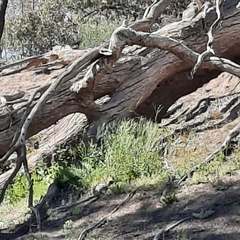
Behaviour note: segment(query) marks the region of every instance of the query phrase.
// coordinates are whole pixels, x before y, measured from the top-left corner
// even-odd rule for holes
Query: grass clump
[[[63,171],[69,171],[73,174],[78,176],[80,180],[82,188],[87,189],[101,182],[104,182],[112,179],[121,184],[131,183],[135,182],[139,185],[142,179],[149,180],[153,186],[155,181],[151,181],[155,175],[156,182],[164,178],[166,174],[163,170],[162,160],[159,155],[158,143],[161,133],[158,124],[152,122],[144,119],[139,119],[138,121],[130,120],[123,120],[112,126],[111,131],[102,129],[99,130],[98,135],[101,143],[91,143],[88,147],[81,143],[68,151],[70,158],[74,160],[67,170],[64,167]]]
[[[115,133],[108,135],[104,141],[106,147],[105,160],[105,164],[100,166],[102,170],[107,171],[107,174],[115,177],[116,179],[124,181],[130,181],[134,180],[138,178],[149,177],[153,176],[155,174],[162,174],[162,162],[160,159],[157,146],[157,141],[158,143],[160,133],[158,125],[146,120],[140,119],[139,123],[132,120],[126,121],[122,121],[117,128]]]
[[[99,143],[92,143],[87,146],[82,142],[76,145],[71,147],[66,151],[58,150],[56,161],[51,167],[39,166],[32,172],[32,177],[34,185],[34,199],[39,199],[46,191],[50,183],[55,180],[60,188],[87,190],[99,183],[108,181],[111,179],[117,182],[119,187],[127,184],[140,186],[144,185],[147,187],[156,185],[159,181],[164,180],[167,176],[167,172],[163,168],[163,162],[159,154],[158,142],[160,137],[164,132],[159,128],[158,124],[148,120],[142,119],[136,120],[125,120],[119,121],[113,125],[108,129],[99,129],[98,133]],[[10,203],[17,203],[20,199],[28,197],[28,183],[25,175],[19,175],[16,179],[14,184],[7,191],[7,198]]]

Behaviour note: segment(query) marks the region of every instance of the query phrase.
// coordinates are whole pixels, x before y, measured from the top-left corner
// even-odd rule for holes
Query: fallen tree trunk
[[[52,83],[37,87],[33,92],[30,87],[28,92],[19,92],[11,95],[1,94],[0,137],[1,154],[0,165],[4,164],[15,151],[17,155],[16,167],[4,181],[0,196],[0,204],[3,200],[7,188],[23,165],[29,184],[29,207],[38,217],[37,210],[33,206],[33,186],[26,154],[26,139],[44,129],[50,126],[71,113],[79,112],[85,114],[89,124],[88,137],[92,138],[96,133],[97,127],[110,122],[115,119],[120,119],[126,117],[144,116],[161,120],[171,105],[180,97],[192,92],[224,71],[240,77],[239,54],[238,43],[240,38],[238,32],[240,21],[239,1],[227,0],[221,5],[221,1],[216,1],[214,8],[209,8],[206,4],[203,11],[195,16],[168,25],[152,33],[146,33],[165,8],[172,1],[162,0],[153,3],[146,11],[143,19],[129,25],[125,22],[113,32],[108,48],[104,46],[87,51],[78,58],[63,73],[59,70],[69,63],[52,52],[41,56],[36,56],[23,61],[29,63],[25,66],[12,72],[3,72],[1,82],[10,81],[12,74],[18,72],[20,77],[23,71],[28,72],[28,76],[38,80],[34,74],[38,74],[40,82],[44,74],[50,74]],[[186,117],[186,119],[194,115],[194,108]],[[222,15],[221,7],[224,13],[224,19],[219,26]],[[53,75],[53,69],[58,69],[57,75]],[[11,65],[22,64],[22,61]],[[208,29],[207,37],[204,32]],[[237,135],[240,128],[237,127]],[[3,67],[0,71],[7,68]]]
[[[154,33],[146,36],[140,34],[137,44],[149,47],[134,46],[125,48],[121,57],[113,68],[105,68],[103,73],[98,76],[99,81],[85,91],[78,94],[69,90],[73,83],[83,79],[86,72],[85,67],[101,58],[100,48],[92,49],[74,63],[58,77],[62,82],[48,97],[47,101],[38,111],[27,130],[27,138],[50,126],[63,117],[75,112],[80,112],[85,114],[89,122],[96,126],[118,118],[138,116],[140,115],[152,118],[156,116],[156,108],[161,107],[158,112],[158,121],[162,118],[170,106],[179,98],[195,90],[218,75],[224,69],[220,67],[203,64],[194,76],[194,80],[189,80],[188,76],[197,58],[194,54],[187,59],[188,49],[177,46],[177,41],[168,41],[169,37],[180,41],[193,51],[200,53],[206,48],[207,37],[202,26],[202,17],[200,13],[195,18],[173,23],[166,26]],[[239,19],[240,13],[237,7],[238,1],[225,1],[223,8],[225,18],[215,31],[214,48],[217,56],[227,58],[238,63],[240,52],[238,46],[240,38],[238,31],[240,23]],[[32,92],[30,91],[21,96],[16,97],[14,101],[8,101],[6,107],[13,106],[14,110],[5,111],[0,116],[1,121],[5,121],[5,127],[1,123],[0,140],[0,156],[4,155],[8,150],[14,134],[25,111],[23,107]],[[129,26],[133,29],[146,31],[151,26],[151,14],[144,19]],[[206,15],[205,20],[207,26],[211,26],[217,16],[214,9]],[[106,95],[110,95],[110,100],[103,105],[96,104],[94,101]],[[43,85],[36,91],[43,93],[50,85]],[[1,82],[12,81],[12,76],[0,78]],[[29,112],[39,99],[35,98],[28,110]],[[34,76],[37,82],[41,75]],[[160,8],[157,14],[161,13],[164,8]],[[15,77],[15,79],[20,78],[22,73]],[[145,41],[141,41],[145,37],[150,37]],[[32,71],[26,74],[32,75]],[[155,15],[157,10],[153,9]]]

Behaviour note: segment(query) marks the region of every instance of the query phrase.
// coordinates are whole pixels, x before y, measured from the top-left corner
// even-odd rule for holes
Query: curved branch
[[[128,38],[125,34],[129,34],[125,25],[122,25],[113,32],[108,49],[111,55],[110,57],[101,56],[99,52],[96,52],[96,49],[76,60],[56,81],[52,83],[46,91],[42,93],[40,98],[30,111],[30,112],[24,121],[18,137],[18,131],[17,131],[12,141],[13,145],[11,149],[0,159],[0,165],[4,164],[13,152],[17,152],[17,163],[13,172],[9,178],[5,183],[0,195],[0,203],[2,202],[7,188],[10,183],[10,179],[12,180],[20,169],[23,163],[29,184],[29,208],[32,209],[33,195],[32,180],[29,173],[28,164],[26,157],[26,145],[25,143],[27,135],[27,131],[38,111],[42,108],[49,98],[57,89],[63,83],[73,78],[78,78],[78,74],[85,68],[90,65],[90,67],[83,79],[76,84],[71,88],[81,96],[81,98],[85,97],[85,105],[87,100],[94,109],[95,103],[92,94],[89,94],[99,83],[106,74],[108,67],[110,68],[120,57],[123,48]],[[152,8],[151,14],[157,10],[159,10],[159,4],[155,4]],[[31,96],[29,104],[31,103],[36,95],[40,93],[39,89]],[[161,1],[166,4],[168,1]],[[16,64],[22,64],[22,62]]]
[[[155,0],[146,10],[142,19],[130,25],[131,28],[136,30],[139,31],[148,31],[152,25],[156,20],[162,14],[165,9],[173,0],[161,0],[159,1]]]
[[[90,121],[90,123],[99,118],[103,122],[119,117],[129,116],[139,105],[143,103],[152,91],[163,81],[171,77],[170,75],[178,72],[180,67],[186,71],[194,65],[199,55],[197,52],[192,50],[181,42],[165,35],[171,36],[171,33],[162,30],[153,34],[135,31],[141,29],[146,29],[144,23],[139,25],[140,21],[129,26],[124,25],[115,30],[111,38],[108,55],[101,52],[105,45],[101,48],[95,48],[77,60],[46,90],[47,86],[41,89],[41,97],[38,102],[33,104],[30,109],[30,113],[23,124],[20,135],[14,140],[16,152],[20,148],[27,137],[37,131],[43,126],[39,127],[35,131],[31,130],[31,134],[27,133],[32,125],[39,121],[36,117],[40,110],[43,111],[40,121],[44,121],[45,127],[50,125],[60,118],[69,113],[79,111],[85,113]],[[143,58],[141,54],[134,57],[138,61],[133,62],[133,67],[140,62],[139,72],[137,74],[141,76],[140,80],[133,75],[122,77],[119,82],[112,78],[113,74],[109,71],[116,69],[114,73],[117,75],[120,68],[126,66],[116,61],[120,58],[123,49],[125,45],[133,45],[135,44],[151,48],[158,48],[164,50],[152,52],[156,54],[151,59],[147,57],[144,58],[145,63],[141,65]],[[211,57],[201,64],[201,68],[215,69],[228,71],[236,75],[239,75],[239,66],[226,59],[214,57]],[[106,104],[100,105],[95,102],[96,98],[109,94],[110,90],[111,100]],[[62,114],[57,113],[67,101],[72,108]],[[184,28],[189,27],[191,23],[184,23],[184,26],[179,23],[178,27],[174,34],[183,32]],[[49,104],[54,107],[56,115],[49,119],[45,119],[49,113]],[[153,5],[160,13],[160,3],[165,5],[167,1],[158,1]],[[186,43],[192,41],[188,39],[189,35],[182,33],[182,38],[184,38]],[[76,89],[76,94],[69,91],[71,84],[78,80],[78,84],[72,85],[72,90]],[[140,90],[147,85],[147,92],[143,94]],[[9,154],[8,152],[0,161],[3,163]],[[166,56],[168,60],[164,62],[161,58]],[[225,52],[218,46],[220,54]],[[132,72],[131,67],[124,74]],[[236,13],[233,17],[236,21],[238,17]],[[166,71],[167,67],[171,69],[171,73]],[[194,34],[195,27],[189,34]],[[228,0],[228,3],[233,5],[232,1]],[[202,49],[200,43],[197,49]],[[170,51],[174,56],[168,53],[164,51]],[[161,76],[156,72],[161,70]],[[64,97],[60,94],[64,91]],[[21,119],[22,114],[17,116]],[[141,78],[146,79],[145,83]],[[131,66],[131,61],[127,67]],[[108,77],[105,82],[104,77]],[[161,59],[162,63],[157,61]],[[155,69],[152,67],[155,63]],[[44,106],[48,107],[47,111]],[[217,36],[221,36],[220,32]],[[227,48],[230,48],[230,43]],[[105,87],[109,85],[112,87]],[[131,99],[130,103],[127,102]],[[165,66],[160,65],[165,64]]]
[[[213,47],[212,47],[214,39],[213,34],[213,29],[219,22],[221,18],[221,13],[220,8],[221,0],[216,0],[215,8],[216,8],[217,19],[214,22],[210,27],[208,33],[207,32],[208,38],[207,49],[201,54],[199,55],[196,63],[190,73],[190,78],[193,79],[193,76],[203,61],[206,57],[211,55],[215,55],[215,53]],[[204,10],[204,16],[206,16],[207,6]]]

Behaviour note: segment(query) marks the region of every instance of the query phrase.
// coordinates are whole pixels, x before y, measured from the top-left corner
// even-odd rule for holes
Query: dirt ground
[[[164,228],[188,216],[190,218],[162,235],[160,239],[185,240],[190,239],[203,240],[240,240],[240,172],[236,171],[224,176],[217,187],[208,182],[192,185],[185,185],[176,190],[178,199],[171,204],[164,205],[160,200],[163,192],[161,187],[149,190],[137,190],[136,194],[125,204],[118,209],[102,226],[90,230],[85,239],[92,240],[105,240],[137,239],[142,240],[153,239],[159,229]],[[175,105],[182,108],[171,115],[172,119],[167,119],[167,124],[175,130],[180,123],[174,118],[182,113],[190,106],[192,110],[189,119],[185,119],[183,127],[196,128],[198,133],[194,139],[195,147],[199,149],[201,144],[205,144],[210,152],[217,148],[228,133],[239,121],[240,97],[240,85],[236,88],[234,93],[231,92],[240,80],[222,73],[217,81],[213,81],[189,95],[178,100]],[[66,191],[50,202],[41,212],[42,224],[42,231],[38,233],[36,227],[31,228],[33,233],[29,233],[29,222],[27,221],[10,229],[0,229],[0,240],[24,239],[78,239],[83,230],[90,227],[107,215],[127,197],[128,193],[118,194],[107,194],[98,199],[95,198],[84,200],[86,196],[80,196],[76,193]],[[204,216],[204,212],[211,212],[211,214]],[[15,211],[11,214],[18,218]],[[206,102],[202,101],[204,95]],[[203,102],[203,107],[199,104]],[[201,217],[196,218],[196,214]],[[195,110],[194,106],[198,106]]]
[[[240,239],[240,184],[240,172],[236,172],[231,176],[227,176],[223,181],[221,186],[214,187],[209,183],[203,183],[196,185],[188,186],[184,186],[177,190],[177,200],[173,204],[163,205],[160,200],[162,193],[162,189],[147,190],[138,190],[134,196],[124,205],[115,212],[107,222],[98,228],[89,231],[85,239],[114,239],[118,240],[123,239],[153,239],[160,228],[166,227],[177,221],[189,216],[191,218],[180,224],[163,235],[159,239],[198,239],[211,240],[215,239],[224,240],[234,240]],[[13,229],[14,234],[5,229],[0,234],[0,240],[23,239],[78,239],[82,231],[95,223],[101,218],[106,216],[119,204],[124,200],[128,193],[118,194],[106,194],[98,199],[94,198],[84,202],[84,196],[80,197],[76,194],[65,193],[68,199],[63,197],[55,199],[49,203],[48,210],[42,217],[42,232],[36,232],[36,228],[33,227],[33,234],[28,233],[29,221]],[[191,217],[193,213],[198,213],[212,210],[212,215],[203,219],[198,219]],[[66,222],[70,222],[70,226],[66,227]]]

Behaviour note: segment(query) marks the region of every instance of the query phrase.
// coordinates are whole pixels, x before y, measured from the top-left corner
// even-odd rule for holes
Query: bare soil
[[[178,190],[177,199],[173,204],[164,205],[159,201],[162,194],[162,189],[147,190],[149,191],[138,190],[134,197],[116,212],[112,215],[110,220],[100,227],[89,232],[88,237],[90,236],[94,239],[153,239],[158,230],[195,213],[199,213],[203,210],[214,210],[213,214],[205,219],[198,219],[192,218],[182,223],[164,235],[162,239],[199,239],[210,240],[214,239],[227,240],[240,239],[240,229],[239,225],[240,221],[240,172],[235,172],[232,176],[228,176],[223,180],[224,184],[223,191],[218,190],[209,183],[205,183],[189,186],[184,186]],[[42,214],[42,225],[43,229],[40,233],[33,227],[33,233],[28,233],[29,221],[13,229],[14,234],[5,229],[0,234],[0,239],[4,240],[17,239],[78,239],[81,231],[97,222],[100,218],[105,216],[111,212],[115,207],[123,201],[128,193],[118,194],[107,194],[98,199],[94,199],[83,202],[85,196],[79,197],[77,193],[67,193],[49,203],[47,213]],[[64,223],[69,220],[72,220],[72,226],[70,230],[64,229]]]
[[[240,172],[237,170],[221,178],[222,183],[217,187],[208,182],[192,185],[185,185],[177,190],[177,201],[171,204],[163,205],[160,200],[163,191],[161,187],[148,190],[138,190],[134,197],[112,215],[110,220],[100,227],[90,231],[85,239],[124,239],[128,240],[135,239],[153,239],[158,230],[186,217],[190,217],[190,219],[180,224],[165,234],[161,239],[180,239],[229,240],[240,239]],[[181,106],[167,116],[163,123],[175,130],[180,129],[196,129],[196,134],[191,143],[192,151],[199,150],[203,144],[207,155],[218,147],[227,135],[229,130],[233,128],[239,121],[240,95],[240,85],[234,90],[239,80],[231,75],[224,73],[216,79],[200,88],[195,92],[178,100],[173,107]],[[33,226],[32,233],[29,233],[29,220],[19,225],[14,225],[12,229],[4,229],[0,226],[0,240],[25,239],[78,239],[82,231],[95,223],[101,218],[106,216],[119,204],[124,200],[128,193],[114,194],[109,193],[98,199],[94,198],[84,202],[85,196],[80,196],[80,193],[66,190],[60,194],[41,210],[42,226],[41,233]],[[190,216],[198,212],[212,210],[214,214],[203,219],[197,219]],[[14,211],[9,214],[9,221],[13,218],[21,218],[23,214]],[[66,222],[70,223],[70,229],[66,230]],[[180,121],[182,116],[186,117],[184,121]],[[189,114],[184,114],[187,108]]]

